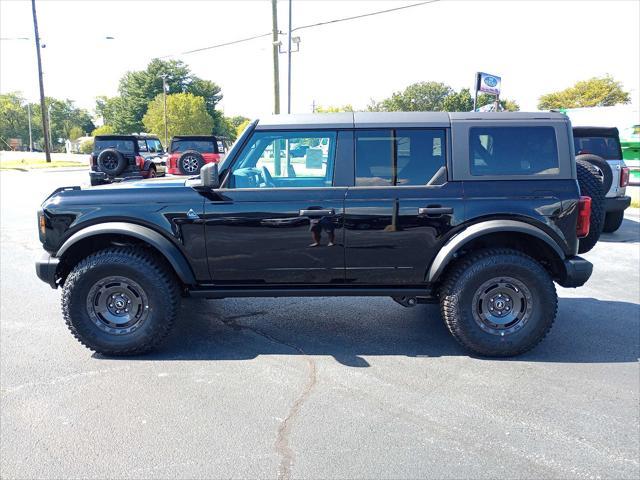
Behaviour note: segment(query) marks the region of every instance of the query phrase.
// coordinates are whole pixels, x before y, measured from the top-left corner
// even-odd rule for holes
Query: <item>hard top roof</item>
[[[149,139],[160,139],[155,135],[131,134],[130,135],[120,134],[105,134],[103,135],[96,135],[95,138],[96,140],[100,139],[101,140],[109,140],[122,139],[126,140]]]
[[[533,120],[554,120],[569,121],[565,114],[553,112],[343,112],[339,113],[303,114],[273,115],[260,118],[256,130],[270,129],[357,128],[373,128],[386,127],[390,128],[415,127],[448,127],[452,121],[477,120],[497,121],[502,120],[520,121]]]
[[[176,135],[171,139],[174,140],[190,139],[203,140],[215,140],[217,136],[213,135]]]
[[[577,134],[583,136],[619,136],[619,130],[615,127],[607,127],[585,126],[573,126],[574,137]]]

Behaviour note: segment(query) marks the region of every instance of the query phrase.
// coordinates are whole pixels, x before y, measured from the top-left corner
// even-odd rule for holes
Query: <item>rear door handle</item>
[[[418,209],[418,215],[437,216],[447,214],[453,214],[453,207],[445,207],[435,206],[433,207],[426,207]]]
[[[336,213],[334,209],[302,209],[300,210],[299,211],[299,216],[332,216]]]

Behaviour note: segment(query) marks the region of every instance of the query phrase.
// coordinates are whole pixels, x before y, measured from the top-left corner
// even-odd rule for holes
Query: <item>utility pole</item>
[[[46,162],[51,162],[50,145],[50,134],[48,117],[45,113],[46,108],[41,61],[40,40],[38,30],[37,18],[35,0],[32,0],[32,8],[34,28],[38,70],[41,112],[43,128],[44,144]]]
[[[29,151],[32,152],[33,150],[32,128],[31,115],[31,109],[29,101],[27,104],[28,116],[29,137]]]
[[[167,98],[166,94],[167,90],[167,85],[166,81],[167,75],[166,73],[159,76],[162,78],[163,86],[163,92],[164,114],[164,126],[165,136],[164,134],[165,140],[165,148],[168,149],[168,134],[167,111]]]
[[[277,19],[277,0],[272,0],[272,18],[273,62],[274,86],[274,114],[280,114],[280,93],[279,70],[279,54],[278,35],[279,35]]]
[[[291,66],[292,32],[292,0],[289,0],[288,23],[288,49],[287,53],[288,61],[288,104],[287,113],[291,114],[291,81],[292,75]]]

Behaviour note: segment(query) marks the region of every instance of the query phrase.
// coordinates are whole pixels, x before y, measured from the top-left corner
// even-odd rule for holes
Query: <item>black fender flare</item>
[[[55,257],[60,258],[76,243],[93,236],[108,234],[116,234],[134,237],[143,241],[154,247],[163,255],[173,268],[175,272],[182,282],[188,285],[193,285],[197,284],[192,270],[187,260],[178,247],[165,237],[152,229],[141,225],[125,222],[107,222],[89,226],[80,230],[67,239],[57,251]]]
[[[471,225],[447,241],[437,254],[427,272],[426,279],[427,282],[436,282],[444,270],[454,257],[456,253],[466,244],[475,239],[488,234],[499,232],[506,232],[523,233],[537,238],[543,241],[558,255],[558,259],[563,261],[565,258],[565,253],[553,238],[541,229],[527,223],[521,221],[509,220],[488,220]]]

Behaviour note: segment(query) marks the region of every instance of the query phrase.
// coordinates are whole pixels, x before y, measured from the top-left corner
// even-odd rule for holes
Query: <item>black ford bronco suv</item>
[[[61,286],[63,317],[74,336],[88,348],[107,355],[141,354],[157,347],[175,323],[180,297],[389,296],[405,307],[437,301],[448,330],[468,350],[487,356],[511,356],[525,352],[539,343],[551,328],[558,307],[554,281],[565,287],[579,287],[589,279],[593,265],[577,255],[579,238],[589,232],[590,198],[580,196],[571,126],[566,116],[554,113],[355,113],[279,116],[254,121],[236,141],[222,162],[204,165],[199,177],[144,180],[91,188],[65,187],[51,193],[38,213],[40,236],[46,255],[36,263],[37,276],[54,288]],[[304,156],[290,153],[305,144]]]

